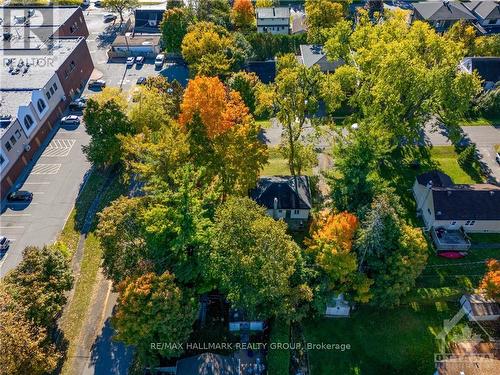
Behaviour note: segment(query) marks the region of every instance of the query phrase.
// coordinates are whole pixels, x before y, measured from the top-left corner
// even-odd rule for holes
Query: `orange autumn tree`
[[[254,22],[255,18],[255,14],[253,5],[251,0],[235,0],[233,6],[231,13],[231,19],[234,25],[239,28],[248,28],[252,26]]]
[[[371,297],[369,291],[372,281],[364,274],[358,272],[358,262],[356,253],[353,250],[353,243],[359,222],[356,216],[348,212],[334,213],[330,210],[323,210],[314,217],[310,229],[310,237],[305,242],[309,250],[314,257],[316,263],[322,271],[324,276],[321,288],[321,294],[327,298],[334,292],[346,292],[354,294],[354,300],[362,302],[367,302]]]
[[[260,128],[256,123],[238,92],[227,89],[218,77],[207,77],[199,76],[189,82],[184,94],[179,121],[180,126],[187,134],[192,159],[195,164],[204,167],[208,178],[217,180],[222,189],[223,197],[229,194],[237,194],[246,195],[249,188],[254,186],[260,171],[267,162],[267,149],[258,138]]]
[[[500,261],[496,259],[488,259],[486,262],[487,270],[480,284],[480,288],[488,297],[493,298],[497,300],[500,298]]]

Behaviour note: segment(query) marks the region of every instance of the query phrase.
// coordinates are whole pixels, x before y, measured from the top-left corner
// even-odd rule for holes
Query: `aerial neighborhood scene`
[[[0,375],[496,375],[500,374],[500,1],[403,0],[0,0]]]

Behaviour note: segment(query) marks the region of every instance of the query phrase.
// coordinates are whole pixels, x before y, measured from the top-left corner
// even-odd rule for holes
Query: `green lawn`
[[[461,184],[471,184],[475,182],[460,166],[457,161],[457,155],[455,151],[453,146],[435,146],[430,150],[431,157],[437,164],[439,169],[450,176],[454,183]]]
[[[261,172],[261,176],[286,175],[290,175],[290,170],[288,164],[288,160],[282,156],[281,152],[275,147],[269,147],[269,160],[267,165],[265,165]],[[307,175],[312,175],[312,170],[313,169],[309,168],[302,172]]]
[[[255,122],[263,129],[267,129],[271,127],[272,126],[271,119],[267,119],[263,120],[256,120]]]
[[[290,360],[290,351],[276,348],[277,349],[270,349],[269,353],[267,357],[268,370],[269,374],[288,374],[289,370]],[[283,343],[290,343],[290,325],[283,322],[284,321],[276,320],[271,325],[270,344]]]
[[[350,350],[318,350],[314,349],[308,351],[312,375],[329,375],[333,373],[346,375],[413,374],[432,374],[434,369],[434,362],[435,342],[433,332],[439,331],[444,319],[451,318],[458,307],[458,304],[448,310],[440,306],[428,306],[415,310],[409,307],[400,307],[393,310],[385,310],[364,306],[355,311],[349,319],[328,319],[324,318],[308,321],[303,324],[306,342],[313,343],[350,344]]]
[[[461,123],[462,126],[491,126],[500,124],[500,115],[496,116],[486,117],[482,117],[467,119],[463,120]]]

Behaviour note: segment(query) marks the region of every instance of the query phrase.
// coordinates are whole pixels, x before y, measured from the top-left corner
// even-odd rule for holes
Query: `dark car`
[[[81,111],[86,107],[86,103],[84,101],[80,100],[74,100],[76,101],[72,101],[69,105],[69,109],[72,111]]]
[[[14,192],[13,192],[8,195],[7,199],[10,201],[19,201],[17,202],[31,201],[33,197],[33,193],[27,191],[23,191],[22,190]]]
[[[94,3],[95,7],[101,7],[101,1],[97,0],[99,1],[95,1]]]
[[[143,85],[145,84],[147,79],[145,78],[147,77],[139,77],[136,82],[137,85]]]
[[[100,89],[106,87],[106,82],[103,80],[90,80],[88,83],[88,88],[91,89],[95,88]]]

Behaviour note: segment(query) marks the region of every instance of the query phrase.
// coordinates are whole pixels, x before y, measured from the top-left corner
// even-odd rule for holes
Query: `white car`
[[[80,119],[75,115],[68,115],[70,116],[66,116],[61,119],[61,124],[63,125],[67,125],[80,124]]]
[[[496,153],[496,154],[495,158],[497,163],[500,164],[500,153]]]
[[[127,57],[126,63],[127,67],[132,67],[135,61],[135,58],[133,57]]]
[[[154,64],[156,68],[161,68],[163,66],[165,58],[165,55],[163,54],[158,54],[155,59],[155,60]]]
[[[8,249],[10,245],[10,240],[8,239],[4,236],[0,236],[0,250],[4,251]]]

